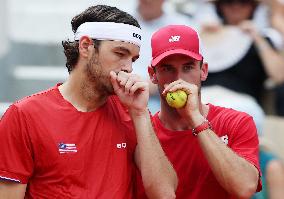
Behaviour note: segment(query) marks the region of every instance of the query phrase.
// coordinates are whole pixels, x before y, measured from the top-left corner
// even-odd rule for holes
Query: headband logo
[[[170,37],[169,42],[176,42],[180,40],[180,36],[171,36],[171,39]]]
[[[133,33],[133,37],[138,38],[140,41],[141,39],[141,35],[137,34],[138,33]]]

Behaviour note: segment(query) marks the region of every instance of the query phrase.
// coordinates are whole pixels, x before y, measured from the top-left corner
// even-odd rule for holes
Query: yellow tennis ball
[[[174,92],[168,92],[166,96],[166,100],[169,106],[173,107],[174,108],[178,108],[176,109],[184,107],[187,101],[187,98],[188,96],[186,92],[182,90],[178,90]]]

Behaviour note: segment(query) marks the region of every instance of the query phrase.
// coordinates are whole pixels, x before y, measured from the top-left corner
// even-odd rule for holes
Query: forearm
[[[136,131],[137,139],[136,160],[137,164],[141,171],[143,183],[146,193],[149,198],[175,198],[175,192],[177,185],[177,177],[175,172],[171,164],[167,158],[153,130],[150,118],[148,111],[143,114],[143,115],[132,117]]]
[[[271,79],[277,83],[280,83],[284,81],[284,59],[281,54],[271,47],[271,46],[266,39],[265,40],[262,36],[258,35],[255,39],[255,43],[261,59],[264,65],[266,71],[268,75]]]
[[[234,196],[238,198],[249,198],[256,190],[258,183],[258,172],[256,168],[251,164],[236,154],[222,142],[220,138],[211,130],[206,130],[198,134],[197,138],[203,151],[206,158],[217,180],[224,189]]]

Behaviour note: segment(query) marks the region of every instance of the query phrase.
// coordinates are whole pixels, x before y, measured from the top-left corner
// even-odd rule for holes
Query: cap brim
[[[152,60],[151,64],[152,66],[156,66],[160,61],[168,56],[175,54],[180,54],[188,56],[196,60],[201,61],[202,59],[202,55],[186,50],[182,49],[173,49],[175,50],[170,50],[163,53],[156,57],[156,58]]]

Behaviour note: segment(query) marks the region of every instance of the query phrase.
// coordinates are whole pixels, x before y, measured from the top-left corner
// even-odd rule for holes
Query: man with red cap
[[[203,57],[200,49],[200,40],[196,31],[188,26],[178,25],[171,25],[162,28],[153,34],[151,42],[152,48],[152,62],[148,69],[152,82],[158,85],[161,101],[161,110],[153,116],[153,122],[157,135],[166,154],[176,170],[179,180],[179,184],[176,193],[176,198],[189,199],[199,199],[216,198],[220,199],[245,198],[249,198],[257,191],[261,189],[260,173],[258,155],[258,139],[255,125],[251,116],[245,113],[209,104],[203,104],[201,101],[201,83],[206,80],[208,72],[208,64],[203,61]],[[167,104],[166,97],[167,93],[176,91],[181,90],[187,93],[187,103],[181,108],[173,108]],[[138,192],[138,198],[142,198],[146,197],[141,186]],[[138,176],[138,183],[142,183],[141,182]]]

